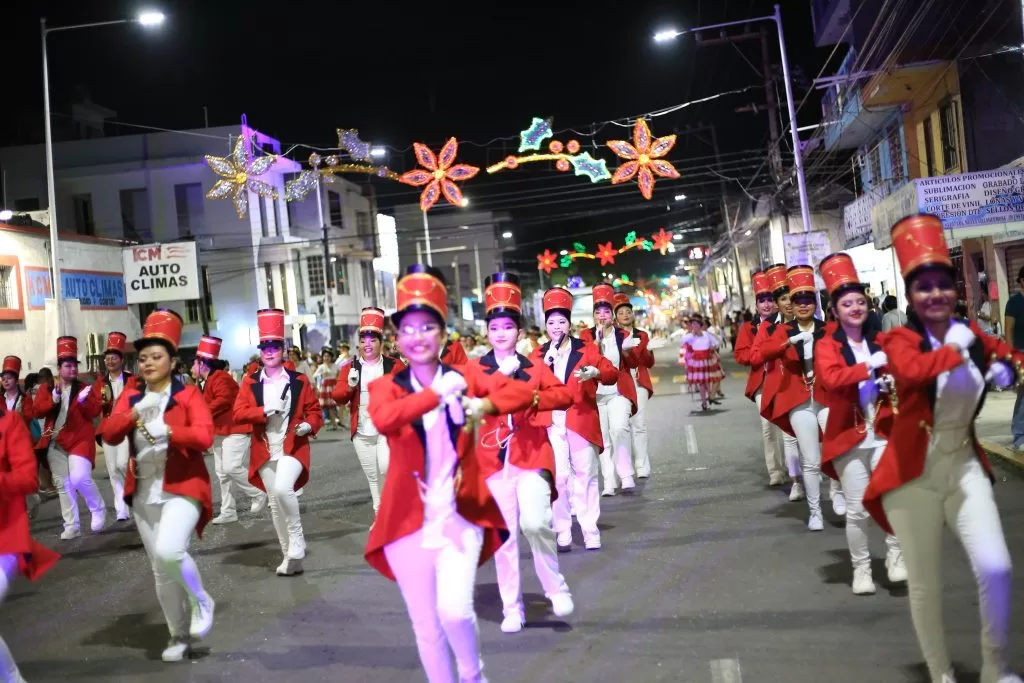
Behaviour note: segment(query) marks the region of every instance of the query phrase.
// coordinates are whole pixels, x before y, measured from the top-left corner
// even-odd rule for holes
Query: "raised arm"
[[[251,387],[251,381],[244,378],[234,404],[232,412],[232,418],[235,423],[240,423],[256,425],[266,424],[266,416],[263,409],[257,405]]]
[[[841,353],[837,343],[827,340],[821,340],[815,347],[814,365],[815,377],[826,391],[834,391],[841,388],[857,384],[870,378],[870,371],[866,363],[858,363],[852,366],[848,366]]]
[[[385,376],[372,381],[369,386],[369,401],[368,410],[374,426],[383,434],[395,433],[404,426],[419,418],[439,405],[441,401],[440,396],[428,387],[404,396],[395,396],[393,379],[389,376]]]
[[[950,344],[945,344],[939,348],[931,351],[921,351],[920,346],[920,336],[906,328],[898,328],[887,334],[883,342],[883,348],[890,360],[889,369],[900,390],[919,387],[933,381],[942,373],[953,369],[963,362],[963,356],[960,350]]]
[[[211,447],[214,437],[214,429],[213,418],[209,407],[196,387],[186,387],[181,393],[188,392],[187,401],[182,401],[186,414],[187,424],[183,426],[179,425],[170,426],[168,444],[173,447],[177,447],[186,451],[190,456],[202,458],[207,450]]]
[[[7,498],[19,498],[33,493],[38,489],[37,466],[31,436],[21,417],[13,413],[9,413],[0,420],[0,426],[6,424],[2,428],[2,435],[5,441],[4,448],[8,467],[0,470],[0,496]]]
[[[573,404],[573,394],[569,387],[564,384],[543,364],[537,364],[540,386],[538,390],[535,407],[537,411],[567,410]]]
[[[102,421],[100,433],[103,442],[113,445],[118,445],[123,442],[135,427],[135,422],[132,416],[133,410],[129,403],[129,398],[136,392],[125,389],[120,395],[114,405],[110,415]]]
[[[346,404],[350,402],[355,394],[359,389],[359,384],[353,387],[348,385],[348,380],[350,372],[355,365],[350,361],[340,370],[334,390],[332,392],[332,397],[335,402],[339,404]]]

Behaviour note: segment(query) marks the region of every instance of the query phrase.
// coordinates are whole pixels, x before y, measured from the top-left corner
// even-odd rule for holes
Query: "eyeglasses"
[[[440,331],[441,326],[436,323],[426,323],[419,326],[409,324],[400,326],[397,331],[404,337],[413,337],[418,334],[424,337],[432,335]]]

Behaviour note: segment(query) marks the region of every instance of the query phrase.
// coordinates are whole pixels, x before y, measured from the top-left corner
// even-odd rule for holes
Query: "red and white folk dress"
[[[688,334],[684,336],[681,349],[681,356],[685,361],[687,376],[687,382],[692,386],[708,386],[722,380],[724,376],[718,357],[717,351],[718,341],[714,336],[706,332],[696,334]]]

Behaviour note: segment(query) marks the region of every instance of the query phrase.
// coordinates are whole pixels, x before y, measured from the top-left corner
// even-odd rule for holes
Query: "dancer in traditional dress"
[[[900,220],[892,229],[892,240],[912,309],[907,325],[886,332],[882,344],[895,384],[897,410],[890,438],[863,499],[873,518],[899,538],[908,575],[910,609],[917,637],[933,683],[955,683],[943,627],[942,545],[945,526],[952,530],[968,555],[978,586],[982,628],[982,658],[980,683],[1022,683],[1008,668],[1012,579],[1012,566],[992,488],[993,473],[973,428],[989,383],[1004,389],[1020,382],[1023,357],[997,337],[983,333],[977,326],[954,318],[957,296],[954,266],[945,239],[942,221],[934,215],[915,215]]]
[[[701,401],[701,409],[706,412],[709,408],[709,402],[720,403],[711,390],[721,381],[723,375],[717,356],[718,339],[705,330],[703,319],[697,314],[691,318],[690,332],[683,337],[681,344],[686,364],[687,376],[687,383],[697,388]]]
[[[116,445],[128,440],[130,452],[124,498],[132,508],[136,524],[154,574],[157,596],[170,632],[170,642],[162,654],[164,662],[177,662],[188,656],[192,640],[204,638],[213,627],[215,602],[205,589],[198,568],[187,550],[194,530],[199,536],[212,517],[212,495],[209,476],[203,456],[213,443],[214,425],[210,411],[197,386],[184,384],[172,375],[182,328],[182,320],[174,311],[158,310],[146,317],[142,337],[134,342],[141,378],[129,381],[104,424],[102,434],[104,442]]]
[[[630,419],[630,428],[632,440],[632,454],[637,478],[645,479],[649,477],[651,472],[649,449],[647,419],[647,405],[654,392],[650,371],[655,361],[653,352],[649,349],[650,337],[648,332],[635,327],[635,318],[632,304],[627,293],[615,293],[615,316],[618,326],[630,336],[639,342],[634,351],[638,362],[636,366],[629,370],[634,382],[637,399],[637,409]]]
[[[334,391],[336,387],[339,370],[333,349],[325,348],[322,355],[322,363],[314,373],[319,404],[322,410],[322,421],[330,431],[340,427],[340,422],[338,406],[333,396]]]
[[[126,384],[133,375],[124,368],[124,357],[128,337],[123,332],[110,332],[107,336],[104,358],[105,372],[98,381],[102,399],[102,418],[98,431],[102,431],[102,423],[110,414]],[[104,459],[113,495],[115,512],[117,521],[127,521],[131,518],[128,507],[124,500],[124,483],[127,473],[129,450],[127,440],[116,446],[108,443],[102,443]]]

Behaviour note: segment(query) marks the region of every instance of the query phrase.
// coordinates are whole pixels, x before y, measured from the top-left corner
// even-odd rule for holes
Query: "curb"
[[[1020,471],[1024,471],[1024,455],[1004,446],[984,440],[978,440],[982,448],[989,456],[994,456],[1003,464]]]

